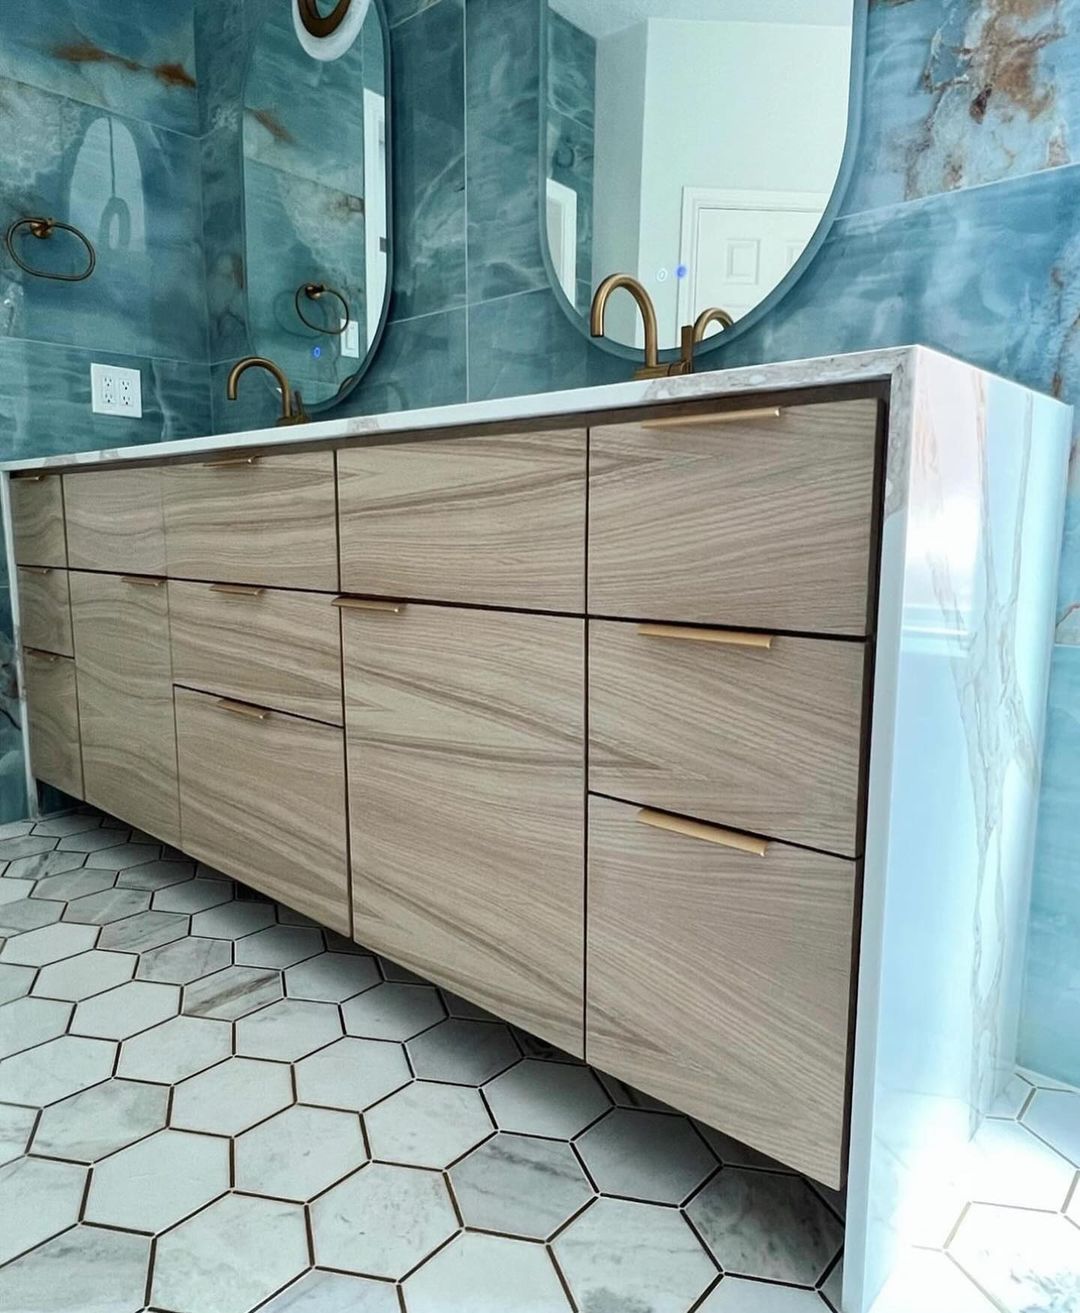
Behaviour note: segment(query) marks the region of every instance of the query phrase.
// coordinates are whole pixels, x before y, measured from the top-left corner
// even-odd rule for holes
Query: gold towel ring
[[[79,229],[67,223],[44,217],[23,217],[10,224],[5,236],[5,245],[16,265],[25,272],[33,276],[56,281],[79,282],[88,279],[95,270],[97,258],[93,244]],[[74,274],[58,273],[37,269],[25,263],[16,251],[14,239],[19,230],[25,227],[36,238],[43,240],[48,239],[58,230],[72,233],[85,247],[87,255],[87,266],[84,271]]]
[[[351,318],[350,308],[344,295],[335,289],[319,283],[307,283],[298,287],[294,298],[297,314],[304,324],[317,333],[331,335],[341,335],[346,332]],[[314,323],[305,316],[301,307],[301,297],[306,296],[309,300],[316,301],[325,295],[332,296],[340,302],[343,310],[343,321],[340,327],[329,327]]]
[[[321,38],[331,35],[344,21],[352,5],[352,0],[338,0],[332,11],[324,16],[320,11],[316,0],[298,0],[299,15],[306,30],[314,37]]]

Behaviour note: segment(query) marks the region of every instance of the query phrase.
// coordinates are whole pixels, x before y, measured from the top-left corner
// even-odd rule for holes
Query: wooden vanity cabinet
[[[17,573],[20,613],[21,640],[26,647],[69,657],[73,656],[68,574],[66,570],[35,566],[18,566]]]
[[[166,574],[164,522],[162,502],[162,472],[159,466],[73,472],[63,476],[69,562],[72,569],[158,576]]]
[[[576,619],[407,604],[398,611],[360,606],[342,611],[355,938],[575,1055],[583,1053],[584,941],[584,622]]]
[[[9,486],[15,561],[20,565],[56,568],[64,568],[68,565],[65,532],[62,480],[60,475],[22,474],[11,477]]]
[[[80,751],[79,713],[74,660],[53,653],[24,649],[23,660],[30,754],[30,770],[36,778],[75,797],[83,797],[83,778]]]
[[[180,836],[168,610],[169,583],[162,578],[74,572],[70,576],[73,633],[80,713],[85,800],[178,847]]]

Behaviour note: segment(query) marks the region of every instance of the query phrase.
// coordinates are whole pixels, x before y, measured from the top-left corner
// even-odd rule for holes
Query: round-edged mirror
[[[338,6],[343,20],[326,33],[305,14],[320,15],[328,6],[301,8],[297,0],[287,0],[267,9],[253,40],[243,96],[243,185],[248,321],[252,352],[279,363],[302,398],[306,412],[316,414],[339,402],[356,386],[372,359],[384,327],[390,293],[390,67],[388,28],[381,0],[356,0]]]
[[[550,279],[563,308],[586,334],[593,291],[609,274],[628,273],[642,282],[656,306],[660,349],[670,352],[680,345],[682,329],[711,307],[723,310],[733,324],[710,323],[703,351],[730,341],[778,301],[802,273],[832,220],[851,167],[861,76],[865,0],[540,0],[545,34],[541,152],[541,225]],[[603,346],[624,356],[639,355],[645,339],[642,318],[631,297],[619,293],[607,308]]]

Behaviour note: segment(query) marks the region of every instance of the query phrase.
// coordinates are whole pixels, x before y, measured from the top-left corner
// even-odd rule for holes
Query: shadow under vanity
[[[849,1187],[845,1309],[867,1308],[887,1266],[882,1217],[891,1228],[931,1140],[938,1152],[987,1106],[1012,1061],[1010,1029],[1037,778],[993,781],[981,796],[937,773],[955,741],[1000,715],[1001,690],[981,667],[999,640],[1014,644],[1007,694],[1041,737],[1068,409],[938,355],[913,349],[289,430],[39,463],[7,475],[32,772],[653,1095],[835,1188]],[[981,989],[987,951],[996,955],[996,984],[967,1030],[917,983]],[[993,875],[1005,908],[990,899],[961,815],[974,807],[973,827],[995,826],[1010,852]],[[940,533],[961,500],[976,508],[959,556]],[[939,1071],[905,1051],[915,1036],[936,1054],[943,1034],[960,1048]],[[1016,629],[992,605],[997,570],[1011,575]],[[927,916],[936,923],[913,961],[911,934]],[[952,826],[948,867],[932,858]],[[931,660],[914,688],[908,667]]]

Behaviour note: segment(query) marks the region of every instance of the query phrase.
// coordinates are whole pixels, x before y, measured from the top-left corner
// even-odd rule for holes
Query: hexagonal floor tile
[[[591,1176],[601,1193],[629,1197],[648,1202],[677,1204],[688,1198],[718,1166],[717,1160],[686,1117],[626,1109],[613,1109],[579,1138],[577,1148]]]
[[[570,1146],[564,1142],[500,1133],[450,1169],[451,1182],[466,1226],[533,1239],[546,1239],[595,1196]]]
[[[34,891],[36,882],[29,880],[21,880],[5,876],[0,882],[0,910],[10,904],[28,900]]]
[[[434,987],[391,983],[381,983],[343,1004],[342,1011],[347,1033],[363,1038],[403,1041],[410,1039],[445,1018],[446,1014],[439,993]]]
[[[64,902],[110,889],[116,884],[116,873],[102,870],[88,870],[81,866],[82,855],[62,854],[51,854],[47,856],[65,858],[69,863],[77,860],[80,864],[78,869],[63,868],[67,874],[54,874],[37,882],[32,896],[37,899],[46,899]]]
[[[16,900],[4,903],[0,907],[0,936],[17,936],[36,929],[50,925],[60,920],[64,909],[63,905],[57,902],[37,900],[25,896]],[[12,882],[8,882],[5,878],[3,888],[18,887]]]
[[[23,997],[0,1008],[0,1058],[5,1058],[60,1036],[65,1032],[73,1004],[37,998]]]
[[[972,1313],[1001,1313],[1000,1307],[990,1301],[965,1272],[944,1253],[908,1248],[903,1255],[903,1261],[894,1266],[892,1274],[873,1304],[873,1313]],[[841,1308],[840,1283],[832,1275],[821,1289],[832,1310]]]
[[[554,1253],[580,1308],[599,1307],[604,1300],[613,1308],[640,1306],[654,1313],[685,1313],[715,1280],[719,1272],[680,1213],[667,1207],[600,1197],[553,1242]]]
[[[282,977],[280,971],[256,968],[233,966],[189,984],[184,988],[183,1009],[184,1014],[227,1020],[237,1020],[283,997]]]
[[[74,956],[93,947],[100,933],[97,927],[77,925],[60,922],[37,929],[33,929],[8,940],[0,951],[0,960],[25,965],[42,966]]]
[[[298,1205],[231,1194],[208,1207],[158,1239],[152,1284],[151,1303],[162,1308],[207,1313],[246,1313],[297,1277],[310,1264],[303,1208]]]
[[[43,1107],[107,1079],[112,1073],[117,1047],[114,1042],[65,1035],[0,1062],[0,1089],[10,1102],[36,1107]]]
[[[4,874],[5,878],[35,880],[40,880],[43,884],[47,878],[75,871],[82,867],[85,860],[84,854],[62,853],[50,851],[21,858],[11,862]]]
[[[140,953],[177,940],[188,933],[189,917],[153,910],[148,910],[102,928],[98,946],[104,949]]]
[[[385,1161],[439,1169],[445,1168],[491,1135],[494,1127],[478,1090],[467,1087],[415,1081],[368,1111],[364,1117],[373,1157]]]
[[[798,1177],[736,1168],[724,1168],[704,1187],[687,1208],[688,1215],[722,1267],[728,1273],[813,1287],[831,1264],[843,1243],[843,1227],[807,1183]]]
[[[753,1148],[716,1129],[695,1121],[698,1130],[721,1163],[725,1166],[758,1168],[788,1174],[794,1174],[791,1169]]]
[[[1080,1230],[1060,1215],[976,1203],[968,1209],[948,1247],[951,1257],[1000,1308],[1012,1310],[1061,1310],[1070,1313],[1080,1299]]]
[[[116,887],[80,896],[69,902],[63,914],[63,921],[92,925],[105,925],[143,911],[149,906],[150,895],[144,891]]]
[[[121,871],[117,881],[117,886],[154,892],[191,879],[195,873],[195,865],[192,861],[162,858],[139,864]]]
[[[101,825],[101,817],[96,815],[76,812],[48,817],[36,822],[33,827],[33,834],[57,838],[99,829]]]
[[[459,1229],[442,1174],[415,1168],[370,1164],[327,1192],[311,1205],[316,1264],[369,1276],[400,1279]]]
[[[34,1134],[32,1148],[36,1155],[92,1163],[163,1128],[167,1117],[169,1090],[164,1086],[110,1079],[52,1105],[44,1110]]]
[[[241,1055],[288,1061],[298,1060],[340,1037],[342,1033],[341,1021],[337,1006],[333,1004],[290,999],[284,999],[236,1022],[236,1052]]]
[[[529,1313],[568,1313],[571,1307],[546,1248],[498,1236],[462,1234],[405,1281],[404,1294],[409,1313],[446,1313],[451,1309],[467,1309],[471,1313],[502,1313],[527,1309]],[[647,1306],[638,1302],[624,1305],[604,1304],[614,1313],[616,1308],[645,1310]]]
[[[230,1056],[232,1052],[231,1026],[228,1022],[178,1015],[123,1042],[117,1072],[120,1077],[173,1084],[210,1067]]]
[[[481,1085],[519,1060],[520,1052],[508,1028],[501,1023],[493,1024],[452,1018],[440,1023],[408,1042],[408,1051],[416,1073],[419,1078],[469,1085]]]
[[[202,978],[229,966],[232,960],[231,945],[226,941],[190,936],[141,954],[136,974],[138,979],[183,985]]]
[[[57,846],[58,841],[47,836],[35,836],[27,835],[0,840],[0,861],[13,861],[20,858],[36,856],[54,850]]]
[[[32,992],[36,996],[71,1001],[79,1001],[107,991],[131,979],[138,959],[134,956],[95,949],[47,966],[40,972]]]
[[[229,1140],[166,1129],[107,1158],[93,1168],[84,1217],[86,1222],[141,1232],[161,1232],[229,1190],[230,1177]]]
[[[56,844],[58,850],[90,854],[126,841],[127,831],[98,828],[61,837]]]
[[[23,1157],[0,1169],[0,1216],[5,1220],[0,1232],[0,1265],[77,1223],[86,1180],[86,1168],[72,1164]]]
[[[192,919],[192,934],[205,937],[234,940],[249,936],[275,924],[274,908],[271,904],[260,902],[230,902],[197,914]]]
[[[816,1292],[735,1277],[725,1277],[699,1308],[696,1313],[827,1313],[827,1306]]]
[[[31,1310],[35,1313],[137,1313],[144,1308],[150,1241],[148,1237],[77,1226],[0,1270],[0,1307],[9,1310]],[[103,1272],[109,1274],[106,1283],[102,1279]]]
[[[401,1313],[396,1287],[390,1283],[353,1276],[312,1269],[268,1304],[261,1307],[258,1313]]]
[[[197,879],[175,883],[156,892],[153,896],[153,905],[155,909],[188,914],[198,913],[232,901],[234,896],[234,887],[231,881],[202,879]]]
[[[610,1108],[610,1100],[595,1076],[588,1068],[528,1059],[498,1077],[484,1089],[499,1129],[522,1133],[568,1139],[577,1135]]]
[[[1029,1127],[1010,1120],[985,1119],[969,1145],[963,1171],[963,1182],[966,1198],[971,1201],[1059,1211],[1068,1195],[1077,1171],[1072,1163],[1032,1132]],[[1080,1098],[1074,1104],[1076,1116],[1080,1119]]]
[[[29,992],[34,980],[35,968],[20,965],[8,964],[0,964],[0,1006],[22,997]]]
[[[160,846],[155,844],[125,843],[120,845],[105,846],[90,853],[86,861],[87,868],[100,868],[119,872],[158,859],[160,855]]]
[[[1022,1123],[1076,1166],[1080,1168],[1080,1092],[1069,1090],[1039,1089],[1035,1093],[1022,1118]]]
[[[289,968],[285,972],[286,995],[297,998],[339,1003],[379,984],[381,978],[373,958],[349,954],[325,952]]]
[[[297,1063],[294,1069],[299,1102],[360,1112],[411,1081],[411,1074],[401,1045],[384,1042],[344,1038]]]
[[[176,986],[137,981],[132,981],[78,1004],[71,1025],[71,1033],[115,1040],[127,1038],[176,1014],[180,1004],[180,989]]]
[[[236,1135],[291,1104],[293,1097],[289,1068],[281,1064],[243,1058],[231,1058],[207,1071],[189,1078],[175,1087],[170,1122],[176,1128],[226,1135]]]
[[[320,931],[308,928],[274,925],[249,935],[236,942],[235,960],[238,964],[283,969],[325,950]]]
[[[298,1105],[287,1109],[238,1137],[235,1144],[236,1188],[245,1192],[301,1201],[309,1200],[368,1161],[360,1120],[357,1114]]]
[[[0,1165],[4,1165],[23,1155],[27,1148],[37,1115],[35,1109],[0,1104]]]

